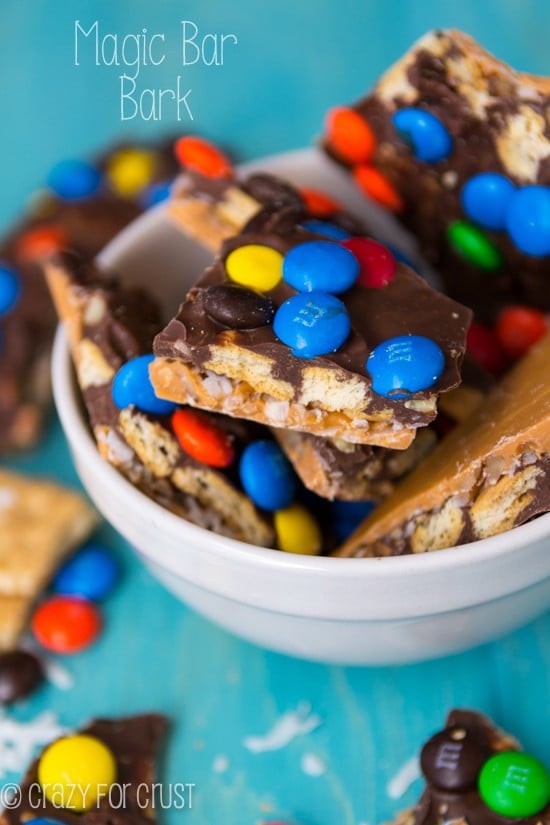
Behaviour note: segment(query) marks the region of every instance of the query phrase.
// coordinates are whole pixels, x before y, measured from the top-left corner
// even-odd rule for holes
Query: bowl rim
[[[535,543],[550,537],[550,513],[542,515],[525,524],[495,536],[437,551],[392,557],[354,558],[296,555],[269,548],[260,547],[215,533],[185,520],[171,512],[139,490],[101,456],[83,413],[66,335],[60,324],[55,335],[52,359],[52,380],[55,403],[65,433],[71,446],[77,445],[82,458],[102,483],[119,489],[119,494],[135,501],[135,506],[156,522],[161,519],[165,528],[182,541],[202,540],[208,536],[208,550],[227,561],[245,561],[265,569],[304,571],[314,575],[355,578],[359,575],[384,579],[424,576],[428,573],[449,573],[459,568],[475,566],[483,562],[521,552],[523,546]],[[150,556],[156,563],[163,564],[163,548],[159,547]]]

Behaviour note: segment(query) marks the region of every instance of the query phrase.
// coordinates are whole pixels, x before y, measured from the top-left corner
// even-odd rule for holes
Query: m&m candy
[[[38,817],[40,818],[33,818],[26,821],[25,825],[64,825],[60,820],[56,820],[49,818]]]
[[[188,455],[200,462],[212,467],[223,468],[230,466],[234,460],[235,454],[232,438],[219,426],[204,413],[190,409],[178,409],[173,413],[171,421],[174,432],[181,447]]]
[[[176,409],[177,405],[173,403],[157,397],[149,376],[149,365],[155,359],[153,354],[136,357],[123,364],[114,377],[112,385],[112,397],[115,405],[121,409],[132,405],[145,412],[158,415],[169,415]]]
[[[53,588],[56,593],[80,597],[94,601],[103,599],[112,591],[119,577],[119,568],[111,553],[99,545],[89,544],[81,549],[76,555],[62,566],[54,579]]]
[[[215,284],[205,289],[203,293],[203,303],[205,311],[214,321],[233,329],[252,329],[272,324],[275,313],[275,306],[272,300],[250,289],[229,283]]]
[[[498,269],[502,263],[502,257],[500,251],[481,229],[467,221],[455,220],[447,227],[447,236],[451,245],[457,253],[467,261],[477,267],[489,271]]]
[[[248,244],[232,250],[225,260],[225,269],[230,280],[242,286],[262,292],[272,291],[282,279],[283,255],[277,250],[271,247],[260,244]]]
[[[507,363],[507,357],[496,331],[478,322],[473,322],[468,330],[466,340],[468,353],[480,366],[488,372],[494,375],[498,375],[502,373]]]
[[[154,206],[165,201],[170,197],[172,184],[172,181],[164,181],[152,184],[143,191],[140,197],[140,204],[146,209],[152,208]]]
[[[315,188],[303,187],[299,191],[307,211],[312,215],[318,218],[324,218],[339,212],[343,209],[342,204],[324,192]]]
[[[145,149],[127,148],[116,153],[109,159],[106,172],[108,181],[118,195],[129,198],[133,197],[150,184],[154,176],[157,162],[155,153]]]
[[[405,108],[396,112],[392,117],[393,124],[398,133],[409,143],[415,157],[422,161],[429,163],[434,163],[446,158],[452,152],[452,139],[450,133],[440,119],[430,112],[417,108]]]
[[[283,264],[283,275],[285,282],[300,292],[311,292],[315,290],[337,294],[346,291],[354,284],[359,274],[359,262],[353,253],[339,244],[328,241],[308,241],[295,246],[286,254]]]
[[[316,220],[307,220],[301,224],[302,227],[310,232],[321,235],[336,241],[341,241],[351,237],[351,234],[346,230],[336,224],[324,221]]]
[[[353,171],[353,177],[356,183],[363,193],[382,206],[393,212],[401,212],[404,207],[404,203],[398,191],[391,181],[381,172],[377,169],[367,164],[362,164],[355,167]]]
[[[0,317],[11,311],[17,303],[20,296],[21,288],[20,279],[14,270],[8,266],[0,264]]]
[[[96,807],[99,799],[106,794],[117,778],[117,764],[112,751],[101,741],[95,737],[85,734],[76,734],[58,739],[45,750],[38,763],[37,778],[47,799],[57,807],[72,810],[80,813]]]
[[[345,107],[336,107],[329,111],[326,124],[327,142],[330,148],[339,158],[352,164],[364,163],[370,161],[376,146],[376,138],[370,126],[355,110]]]
[[[30,652],[23,650],[12,650],[0,654],[0,704],[9,704],[33,692],[44,679],[44,671],[40,660]]]
[[[506,225],[506,215],[511,198],[516,190],[515,185],[503,175],[496,173],[480,173],[469,179],[462,188],[461,195],[461,200],[464,211],[471,220],[483,227],[490,230],[504,230]]]
[[[395,337],[379,344],[371,353],[367,361],[366,368],[372,379],[372,390],[381,396],[399,399],[405,398],[412,394],[428,389],[438,381],[444,370],[445,358],[441,348],[432,340],[423,336],[409,334]]]
[[[506,217],[506,227],[513,242],[520,251],[528,255],[539,257],[550,255],[550,187],[533,185],[518,189],[511,197]]]
[[[295,503],[283,509],[277,510],[274,515],[274,522],[277,538],[277,544],[280,550],[291,553],[306,555],[315,555],[320,552],[322,545],[322,535],[317,523],[311,514],[303,505]]]
[[[273,327],[276,336],[292,350],[292,354],[301,358],[312,358],[336,351],[346,342],[351,330],[351,322],[345,305],[333,295],[320,291],[299,294],[290,298],[279,307],[275,316]]]
[[[396,259],[390,250],[382,244],[370,238],[356,237],[343,241],[342,246],[350,250],[359,262],[360,272],[357,282],[363,286],[371,288],[378,288],[387,286],[394,278],[397,266]]]
[[[521,818],[534,816],[543,810],[550,801],[550,773],[538,759],[521,752],[510,751],[496,754],[486,761],[479,775],[478,786],[480,797],[490,809],[501,816],[512,818]]]
[[[192,136],[184,136],[175,142],[174,151],[176,158],[183,167],[209,178],[229,177],[232,172],[232,165],[225,155],[213,144],[204,139]]]
[[[44,224],[29,230],[19,237],[16,246],[17,255],[26,260],[35,260],[46,256],[57,251],[63,247],[69,245],[69,239],[66,233],[62,228],[52,224]]]
[[[246,493],[258,507],[270,511],[280,510],[289,506],[294,499],[296,488],[296,479],[291,466],[281,450],[274,442],[267,440],[258,440],[247,446],[243,452],[240,462],[239,472],[242,485]]]
[[[101,174],[95,167],[84,161],[73,159],[68,159],[60,162],[53,167],[48,177],[48,185],[55,193],[59,197],[65,200],[76,200],[88,197],[96,193],[101,183]]]
[[[366,517],[372,512],[376,505],[374,501],[354,501],[336,500],[330,503],[331,517],[331,525],[336,538],[340,542],[344,542],[357,528]]]
[[[523,306],[512,306],[503,310],[497,319],[496,328],[496,335],[503,349],[511,358],[519,358],[526,354],[531,347],[546,334],[549,328],[547,319],[542,312],[532,308]]]
[[[101,627],[101,619],[97,608],[91,603],[80,598],[68,596],[54,596],[41,604],[34,613],[31,624],[34,635],[41,645],[52,652],[64,654],[72,654],[84,649],[93,643],[99,634]]]

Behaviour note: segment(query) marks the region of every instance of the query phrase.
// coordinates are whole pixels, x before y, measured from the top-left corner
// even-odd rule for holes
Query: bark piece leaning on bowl
[[[492,323],[503,304],[521,303],[549,311],[550,237],[543,223],[537,227],[537,206],[525,204],[516,211],[528,187],[537,186],[548,211],[550,198],[550,78],[518,73],[489,53],[461,31],[444,30],[428,32],[378,80],[371,93],[351,106],[329,112],[323,145],[331,157],[350,171],[359,187],[396,212],[397,216],[418,239],[423,256],[439,271],[449,295],[473,308],[476,315]],[[534,207],[532,231],[543,244],[542,248],[524,248],[517,234],[520,223]],[[498,180],[472,180],[482,173],[498,173]],[[355,132],[355,144],[344,133],[344,127]],[[344,125],[338,135],[338,111]],[[516,202],[511,213],[507,209],[512,200]]]
[[[465,347],[465,336],[471,317],[470,311],[432,289],[406,265],[398,263],[394,279],[384,288],[366,288],[357,283],[339,295],[351,324],[350,336],[335,352],[310,358],[297,357],[275,334],[270,320],[248,329],[241,319],[234,322],[224,313],[224,319],[214,318],[208,303],[214,288],[233,285],[225,265],[231,255],[249,246],[276,252],[282,258],[304,242],[327,240],[302,226],[302,213],[289,206],[276,211],[265,209],[255,216],[241,234],[224,243],[219,257],[190,290],[177,315],[156,338],[154,348],[156,359],[150,370],[156,391],[160,397],[274,426],[357,443],[404,449],[410,445],[418,427],[425,426],[436,417],[438,396],[460,384],[460,369]],[[440,378],[432,387],[398,399],[374,393],[365,362],[374,348],[391,338],[410,334],[432,338],[444,354],[444,368]],[[279,280],[274,287],[264,290],[264,297],[276,313],[284,302],[299,295],[285,280]]]
[[[30,765],[21,782],[17,793],[9,805],[0,815],[0,825],[23,825],[34,820],[38,813],[42,821],[70,825],[104,825],[115,822],[119,825],[152,825],[156,822],[155,807],[156,770],[155,765],[169,721],[161,714],[150,713],[112,719],[99,718],[93,720],[82,729],[67,735],[81,735],[91,737],[106,746],[114,758],[116,769],[116,787],[113,792],[97,783],[102,794],[89,810],[81,812],[61,806],[64,792],[70,805],[71,783],[64,784],[62,767],[58,779],[50,784],[55,785],[54,796],[55,804],[47,798],[39,780],[39,762],[49,745],[42,752]],[[68,776],[78,774],[78,765],[67,765]],[[88,792],[90,799],[95,789],[91,782]]]
[[[492,391],[486,400],[434,450],[416,470],[404,480],[335,554],[341,556],[384,556],[433,551],[495,535],[517,526],[550,509],[550,335],[546,335]]]
[[[177,169],[169,144],[125,143],[105,151],[93,164],[101,178],[97,189],[82,197],[65,198],[51,189],[41,190],[31,202],[27,215],[12,228],[0,242],[0,267],[7,266],[19,281],[19,294],[12,308],[4,313],[0,308],[0,453],[29,448],[40,439],[44,416],[51,403],[49,379],[51,346],[56,324],[55,312],[38,262],[41,256],[55,247],[71,247],[86,260],[92,260],[107,243],[142,212],[145,207],[142,196],[148,185],[172,178]],[[116,185],[121,182],[122,163],[126,163],[126,181],[136,174],[131,167],[132,156],[148,161],[150,178],[141,188],[134,186],[132,192],[122,193]]]
[[[153,337],[161,326],[158,308],[151,296],[142,290],[125,288],[104,276],[91,266],[83,268],[73,256],[66,254],[55,256],[45,261],[46,276],[59,316],[65,324],[76,367],[77,377],[100,453],[133,483],[164,506],[207,529],[262,546],[273,545],[273,528],[234,483],[230,475],[195,461],[181,449],[166,416],[154,416],[131,407],[120,410],[112,401],[112,381],[118,369],[131,358],[151,352]],[[239,422],[231,423],[230,434],[239,434]]]
[[[12,649],[23,630],[32,604],[50,580],[58,566],[70,552],[83,543],[98,522],[98,516],[80,494],[45,480],[16,474],[4,469],[0,469],[0,650]]]
[[[511,761],[508,774],[496,771],[492,783],[495,794],[505,801],[508,795],[517,800],[527,798],[537,780],[519,764],[514,772],[514,756],[524,757],[516,739],[499,728],[485,715],[473,710],[455,709],[448,714],[444,728],[425,743],[420,754],[420,763],[425,782],[425,788],[417,804],[397,816],[393,825],[438,825],[441,821],[473,825],[499,825],[516,822],[525,825],[547,825],[550,821],[550,806],[541,801],[541,809],[533,814],[512,816],[499,813],[491,807],[478,785],[481,772],[490,760],[502,759],[501,754],[508,754],[504,758]]]

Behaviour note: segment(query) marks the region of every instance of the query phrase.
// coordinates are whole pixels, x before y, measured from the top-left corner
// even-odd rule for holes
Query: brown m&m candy
[[[482,767],[491,754],[490,748],[471,732],[461,727],[452,727],[439,732],[426,742],[422,750],[420,759],[422,772],[429,783],[440,790],[461,792],[475,786]]]
[[[38,658],[29,652],[21,650],[13,650],[0,655],[0,703],[8,704],[33,692],[40,684],[44,678],[43,668]]]
[[[251,329],[264,326],[272,323],[275,312],[275,308],[272,301],[249,289],[234,285],[226,284],[210,286],[204,293],[204,307],[206,312],[214,321],[235,329]]]

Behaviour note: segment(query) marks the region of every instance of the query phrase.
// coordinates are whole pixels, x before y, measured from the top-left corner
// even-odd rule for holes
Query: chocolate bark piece
[[[96,738],[109,748],[115,758],[117,773],[116,781],[120,791],[102,796],[90,811],[79,813],[56,806],[46,799],[38,781],[38,771],[39,757],[31,764],[21,783],[19,791],[11,806],[0,814],[0,825],[20,825],[39,816],[52,821],[72,825],[148,825],[156,821],[155,800],[156,771],[155,765],[168,723],[166,717],[159,714],[151,713],[117,719],[95,719],[78,732]]]
[[[550,509],[550,335],[547,335],[494,389],[485,401],[435,449],[415,471],[404,480],[336,553],[341,556],[384,556],[433,551],[484,538],[506,531]]]
[[[395,825],[438,825],[442,822],[465,823],[469,825],[502,825],[520,822],[524,825],[547,825],[550,821],[550,805],[534,815],[514,819],[497,813],[486,804],[480,795],[477,785],[479,773],[488,759],[500,753],[520,750],[520,746],[516,739],[498,728],[487,716],[472,710],[457,709],[449,712],[444,729],[425,743],[420,758],[426,786],[417,804],[399,815],[395,821]]]
[[[80,494],[40,478],[23,476],[0,468],[0,651],[13,649],[24,628],[33,603],[50,580],[57,568],[70,552],[83,543],[98,522],[97,514]]]
[[[384,174],[396,189],[404,205],[398,216],[419,240],[422,253],[439,271],[449,295],[475,309],[476,316],[492,322],[504,304],[515,303],[526,304],[546,310],[550,309],[550,295],[547,284],[550,273],[550,255],[533,256],[521,252],[505,229],[494,230],[479,225],[465,212],[462,202],[463,187],[475,175],[490,172],[498,173],[520,188],[531,185],[550,187],[550,79],[517,72],[495,58],[468,36],[458,30],[430,31],[381,77],[371,92],[352,107],[369,126],[376,138],[376,148],[368,164]],[[406,108],[418,108],[438,118],[452,138],[452,151],[440,160],[429,162],[419,159],[406,135],[400,136],[392,120],[394,114]],[[451,242],[449,229],[455,221],[466,221],[481,231],[496,251],[495,264],[500,256],[501,262],[488,271],[466,259]],[[324,146],[335,160],[354,171],[356,167],[347,161],[325,140]]]
[[[55,256],[45,262],[46,275],[60,318],[64,321],[76,366],[77,377],[100,453],[134,484],[160,503],[189,520],[214,531],[262,546],[273,545],[274,538],[271,524],[254,506],[240,488],[231,469],[222,471],[196,461],[181,449],[171,426],[169,417],[152,415],[130,406],[120,410],[112,400],[112,382],[118,369],[131,358],[151,352],[153,337],[161,327],[159,308],[152,296],[140,289],[126,288],[90,266],[83,266],[73,255]],[[219,425],[227,429],[237,451],[253,435],[238,422],[217,419]]]
[[[227,327],[210,316],[205,305],[211,288],[230,283],[225,262],[232,253],[248,245],[261,245],[284,255],[302,243],[322,238],[301,226],[301,215],[289,207],[278,211],[264,210],[236,237],[224,242],[220,255],[189,292],[178,313],[154,342],[155,361],[150,371],[158,396],[274,426],[352,442],[404,449],[412,443],[416,428],[427,425],[436,416],[437,396],[459,385],[465,335],[470,319],[470,311],[432,289],[406,265],[398,263],[394,279],[384,288],[367,288],[357,283],[340,295],[351,321],[351,335],[336,352],[308,359],[296,357],[267,324],[247,330]],[[433,339],[444,353],[445,363],[441,378],[431,388],[400,399],[374,393],[365,362],[375,347],[388,339],[411,333]],[[283,280],[265,294],[277,308],[298,292]]]
[[[22,240],[30,233],[40,230],[55,230],[61,241],[76,251],[86,260],[90,260],[116,235],[144,210],[140,191],[131,197],[122,196],[104,181],[98,191],[89,197],[77,200],[64,200],[49,190],[39,194],[30,207],[27,215],[11,229],[0,243],[0,262],[14,268],[21,285],[19,300],[11,311],[0,317],[0,333],[2,344],[0,351],[0,453],[31,447],[40,437],[45,413],[50,405],[49,358],[56,322],[56,317],[40,265],[26,253]],[[153,144],[120,144],[103,153],[95,165],[104,171],[119,151],[131,148],[146,149],[154,160],[151,182],[169,180],[176,174],[176,163],[169,143]]]

